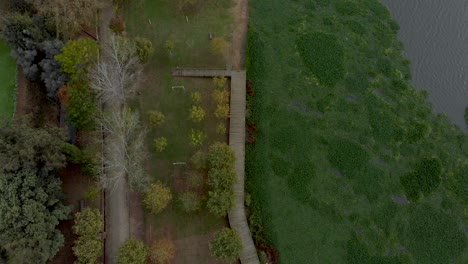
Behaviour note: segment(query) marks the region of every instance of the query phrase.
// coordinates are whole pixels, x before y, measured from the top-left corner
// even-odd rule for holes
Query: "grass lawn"
[[[430,105],[426,103],[426,95],[413,89],[409,84],[410,76],[409,63],[402,55],[402,46],[395,36],[399,26],[392,19],[387,9],[378,0],[307,0],[287,1],[251,0],[248,52],[248,77],[256,94],[248,100],[251,115],[248,122],[257,126],[256,143],[247,145],[246,168],[248,180],[248,190],[252,196],[251,223],[257,242],[262,242],[262,237],[278,249],[282,263],[468,263],[466,206],[467,202],[468,141],[466,136],[444,116],[434,114]]]
[[[148,134],[148,146],[152,145],[153,140],[159,137],[166,137],[168,144],[166,149],[160,153],[151,148],[151,157],[147,164],[147,170],[155,180],[161,180],[171,186],[174,195],[172,204],[161,213],[157,215],[146,214],[146,228],[152,240],[167,235],[176,242],[176,263],[217,263],[217,260],[210,256],[208,250],[208,240],[227,223],[224,218],[212,216],[204,206],[198,213],[186,213],[181,210],[178,200],[179,195],[187,189],[186,175],[192,170],[190,166],[173,165],[174,162],[188,162],[198,148],[191,147],[189,135],[192,128],[206,133],[206,139],[201,149],[206,150],[214,141],[227,141],[226,134],[216,134],[216,126],[220,123],[228,124],[226,120],[217,119],[214,115],[215,104],[211,98],[211,94],[215,86],[211,79],[193,78],[173,78],[170,71],[174,67],[193,67],[222,68],[226,67],[227,58],[213,52],[210,46],[209,33],[223,37],[229,42],[230,35],[233,20],[229,11],[230,1],[202,1],[185,10],[187,17],[178,10],[174,2],[161,0],[147,0],[126,9],[128,32],[133,36],[147,37],[152,41],[156,51],[145,68],[145,79],[137,101],[132,106],[139,109],[144,122],[149,127],[147,111],[160,111],[166,116],[166,120],[162,125],[151,128]],[[203,107],[206,113],[205,119],[198,124],[189,120],[189,111],[192,105],[191,94],[198,91],[202,96],[202,101],[198,104]],[[198,190],[200,196],[206,195],[206,188]],[[166,46],[169,42],[173,47],[170,53]],[[183,86],[183,88],[172,89],[173,86]]]
[[[16,65],[14,60],[10,54],[10,48],[5,42],[0,40],[0,115],[3,116],[11,117],[14,112],[14,100],[15,96],[14,92],[16,79]]]

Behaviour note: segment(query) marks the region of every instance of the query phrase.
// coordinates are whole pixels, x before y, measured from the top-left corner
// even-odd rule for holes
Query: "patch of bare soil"
[[[240,70],[244,68],[245,57],[246,49],[246,41],[248,25],[248,0],[235,0],[235,6],[233,10],[234,14],[235,21],[233,34],[232,39],[232,50],[231,54],[232,62],[233,69]]]
[[[93,182],[89,177],[81,173],[79,166],[72,163],[59,173],[60,178],[62,182],[62,190],[66,198],[65,203],[67,205],[72,206],[72,212],[69,220],[65,220],[60,222],[58,227],[65,239],[64,245],[56,255],[56,256],[47,263],[54,264],[72,263],[77,259],[73,254],[72,248],[74,242],[77,237],[73,234],[72,227],[74,223],[73,216],[75,213],[79,211],[79,201],[85,198],[85,194]]]

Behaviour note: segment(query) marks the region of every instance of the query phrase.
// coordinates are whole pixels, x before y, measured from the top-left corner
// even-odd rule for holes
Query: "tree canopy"
[[[143,242],[136,239],[130,238],[120,247],[117,256],[117,264],[145,264],[149,253],[148,249]]]
[[[97,43],[93,40],[88,38],[73,40],[68,41],[62,50],[61,54],[56,55],[55,59],[61,63],[61,68],[63,72],[69,74],[72,81],[81,81],[87,79],[87,74],[95,61],[96,63],[98,56],[98,47]]]
[[[103,246],[102,242],[100,238],[100,233],[103,232],[104,227],[104,223],[103,218],[98,209],[92,208],[85,208],[82,212],[78,212],[75,216],[75,224],[73,227],[73,232],[79,236],[75,243],[73,249],[74,253],[77,258],[77,264],[88,264],[97,263],[98,258],[102,255],[103,251]]]
[[[66,219],[70,209],[61,202],[63,197],[60,186],[61,182],[55,175],[55,170],[63,167],[66,158],[61,152],[64,135],[59,129],[51,128],[33,129],[25,120],[15,121],[0,129],[0,248],[6,251],[10,263],[22,263],[26,260],[34,259],[39,263],[44,263],[51,257],[55,255],[63,244],[63,236],[56,228],[60,220]]]
[[[229,228],[225,228],[220,231],[209,245],[210,250],[213,255],[219,258],[229,261],[233,261],[238,258],[242,249],[242,243],[241,239],[239,235],[235,230]]]

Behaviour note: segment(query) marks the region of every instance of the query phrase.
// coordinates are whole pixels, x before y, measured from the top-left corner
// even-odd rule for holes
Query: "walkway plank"
[[[260,264],[258,257],[252,238],[247,221],[244,204],[245,196],[244,182],[245,178],[245,130],[246,102],[246,75],[245,71],[231,71],[231,76],[230,129],[229,144],[235,154],[235,168],[238,179],[234,186],[235,202],[234,206],[228,214],[229,221],[232,228],[240,234],[243,244],[243,249],[241,253],[240,258],[242,264]]]

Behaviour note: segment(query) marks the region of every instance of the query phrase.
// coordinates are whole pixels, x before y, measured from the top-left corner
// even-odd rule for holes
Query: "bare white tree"
[[[91,74],[91,85],[93,89],[97,91],[99,96],[104,102],[119,105],[124,105],[135,92],[142,77],[142,66],[139,61],[134,43],[127,39],[116,35],[112,35],[107,43],[104,44],[102,48],[102,58],[103,58]]]
[[[91,87],[98,93],[98,97],[105,107],[101,116],[101,125],[105,137],[103,167],[104,172],[100,180],[103,187],[111,190],[122,181],[127,181],[133,190],[143,190],[149,181],[143,169],[143,165],[146,155],[144,141],[146,133],[139,121],[139,115],[135,112],[130,111],[127,107],[128,100],[133,96],[140,82],[142,68],[137,55],[135,46],[132,41],[122,37],[112,35],[107,43],[103,44],[101,60],[91,74]]]
[[[133,112],[126,108],[121,111],[106,112],[102,116],[102,120],[101,124],[107,139],[104,149],[104,171],[109,172],[101,177],[100,181],[103,187],[111,189],[122,180],[128,180],[131,188],[135,190],[143,190],[149,181],[142,167],[146,156],[144,142],[146,131],[141,125],[139,121],[139,113]]]

